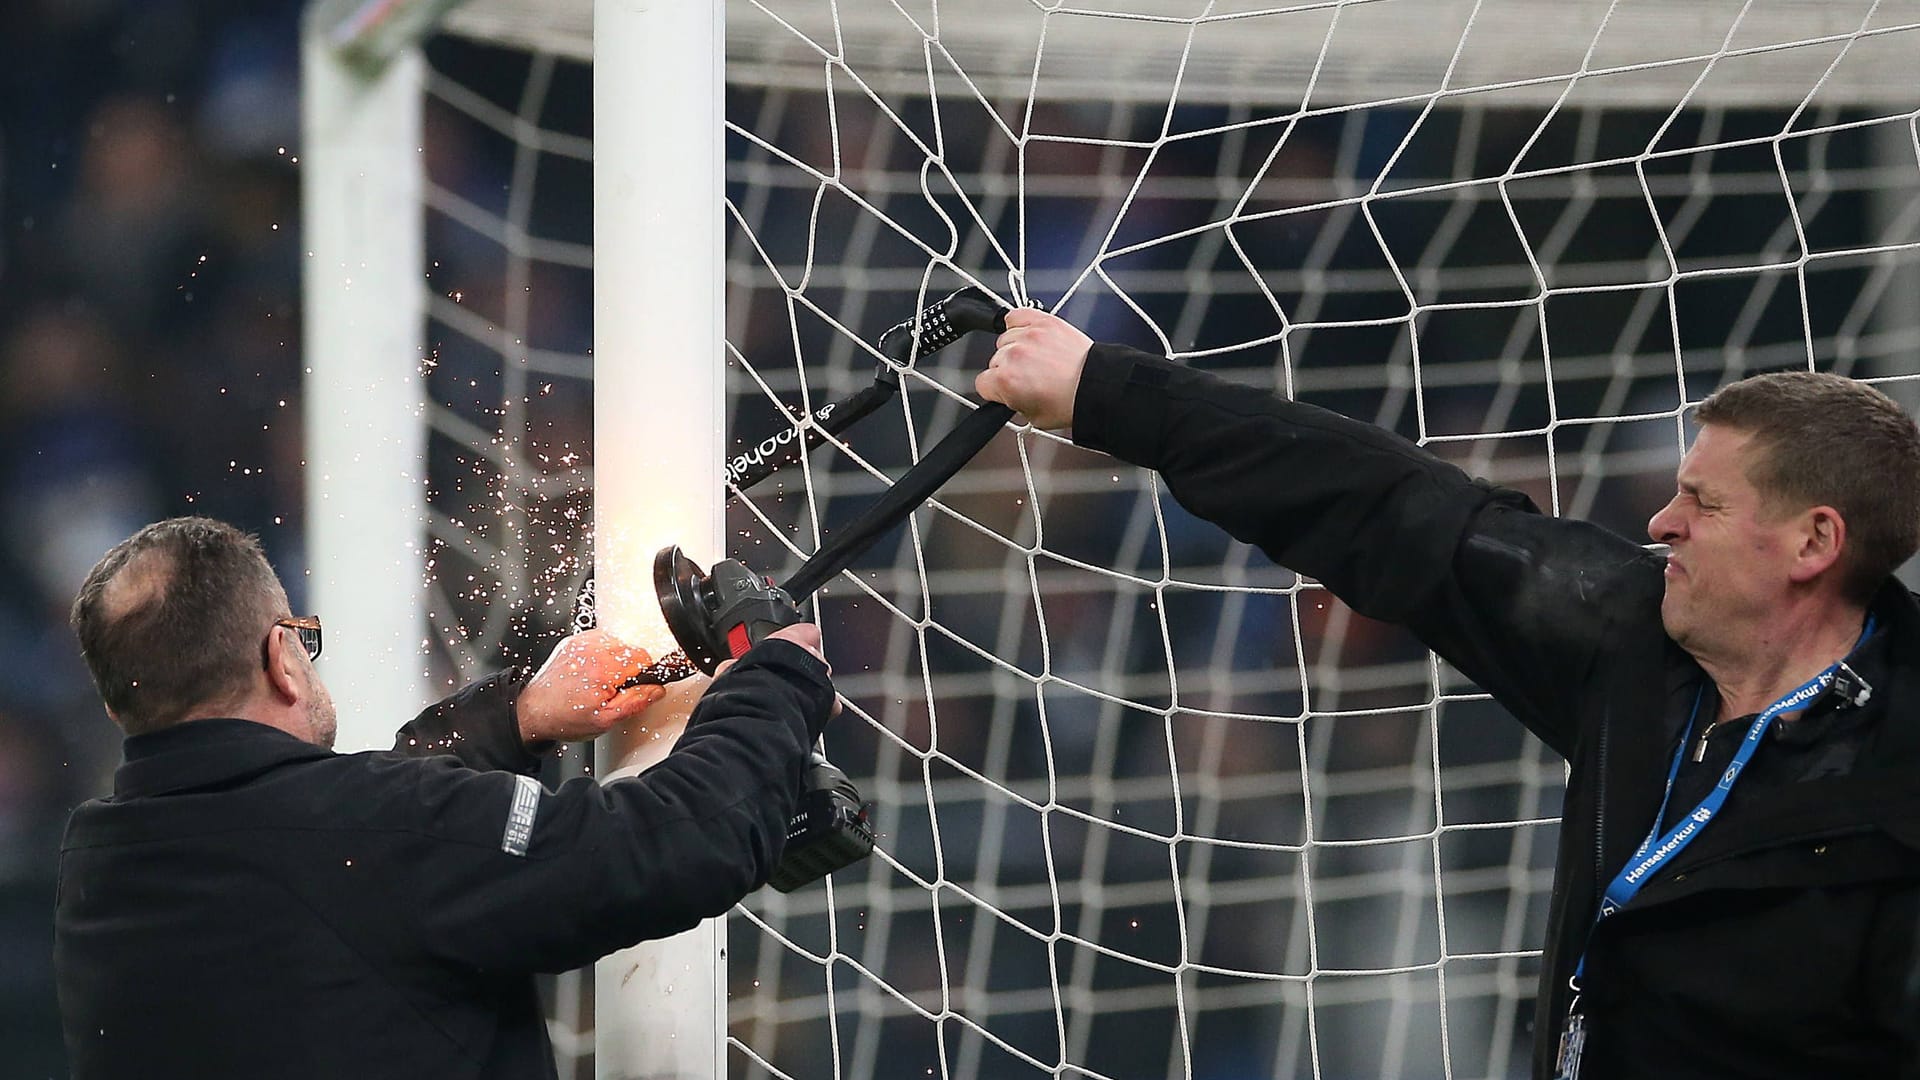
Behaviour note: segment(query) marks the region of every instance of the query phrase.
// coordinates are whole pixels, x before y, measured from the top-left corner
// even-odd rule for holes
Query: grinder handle
[[[714,598],[713,632],[728,656],[737,659],[774,632],[805,620],[793,600],[769,579],[762,578],[737,560],[728,559],[715,563],[709,575]]]

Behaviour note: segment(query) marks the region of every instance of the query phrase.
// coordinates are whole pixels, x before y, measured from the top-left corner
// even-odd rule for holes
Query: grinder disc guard
[[[688,658],[703,671],[710,673],[729,656],[723,643],[715,641],[713,635],[714,603],[708,575],[683,553],[678,544],[659,550],[654,560],[653,575],[658,599],[667,627]]]

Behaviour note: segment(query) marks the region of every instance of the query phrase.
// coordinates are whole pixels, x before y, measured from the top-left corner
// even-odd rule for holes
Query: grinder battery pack
[[[770,634],[804,619],[787,592],[735,560],[721,560],[705,573],[675,545],[659,551],[654,564],[654,582],[665,621],[689,660],[709,675],[726,659],[737,659]],[[806,788],[788,826],[782,857],[769,882],[777,891],[790,892],[869,856],[875,841],[869,809],[848,777],[816,749],[809,760]]]

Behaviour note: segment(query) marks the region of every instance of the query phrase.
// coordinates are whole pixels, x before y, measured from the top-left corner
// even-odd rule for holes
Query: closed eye
[[[1710,500],[1702,494],[1700,490],[1689,485],[1681,484],[1678,490],[1679,497],[1693,502],[1696,507],[1704,512],[1716,512],[1723,508],[1721,504]]]

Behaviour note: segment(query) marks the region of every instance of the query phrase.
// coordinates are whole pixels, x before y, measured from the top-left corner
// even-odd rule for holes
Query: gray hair
[[[109,712],[131,736],[186,720],[194,708],[234,702],[245,696],[264,661],[264,641],[274,620],[288,614],[287,596],[255,537],[211,518],[180,517],[151,524],[111,549],[90,571],[73,604],[70,621],[98,691]]]

